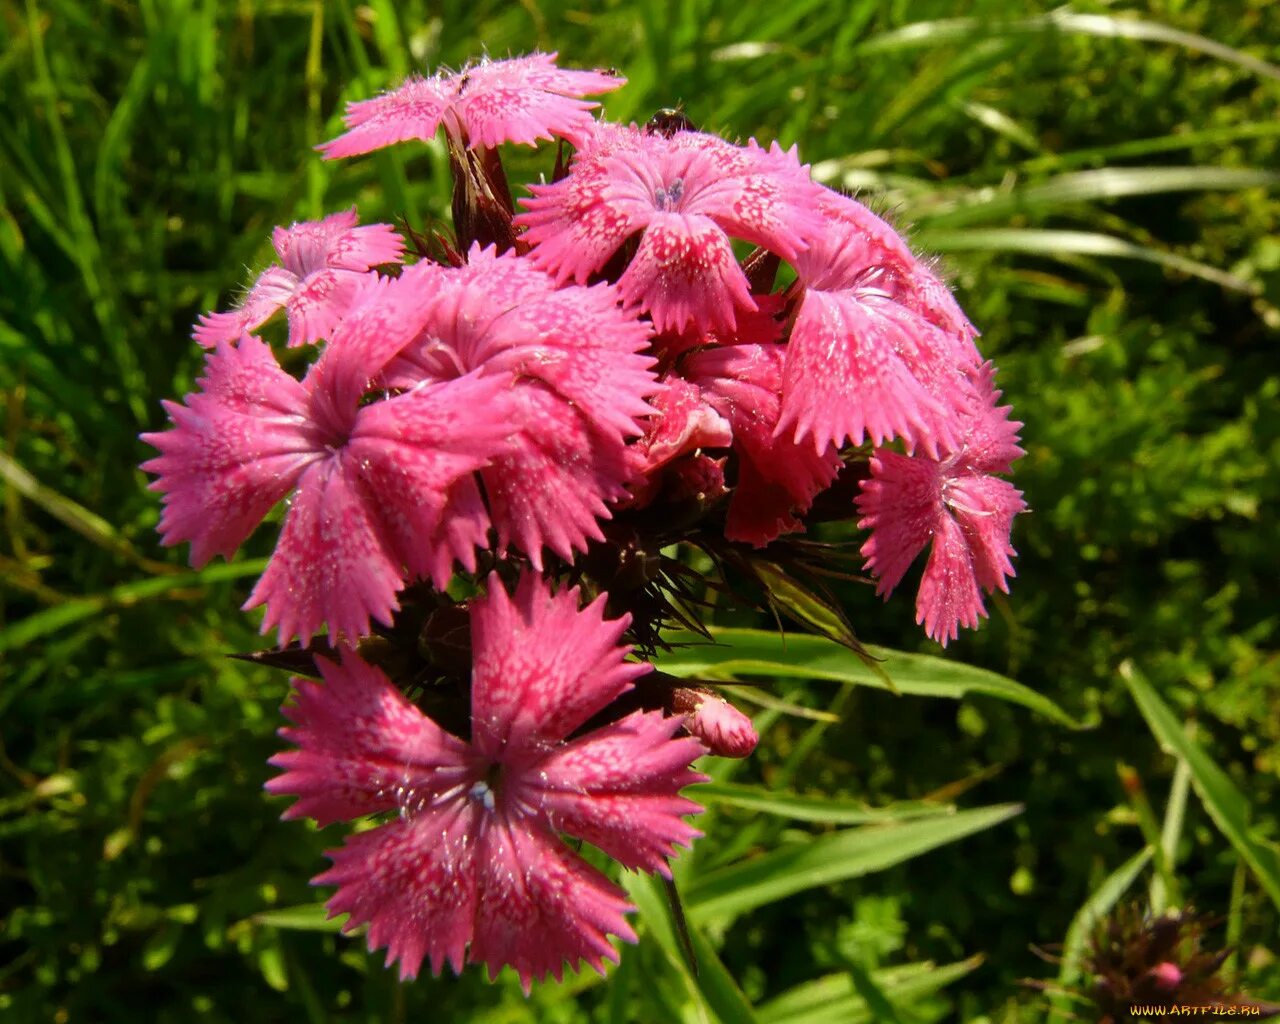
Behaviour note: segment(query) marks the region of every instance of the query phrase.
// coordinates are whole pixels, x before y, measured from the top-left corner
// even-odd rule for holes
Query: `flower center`
[[[677,207],[683,195],[683,178],[676,178],[665,188],[655,189],[653,198],[656,209],[663,212],[674,211]]]

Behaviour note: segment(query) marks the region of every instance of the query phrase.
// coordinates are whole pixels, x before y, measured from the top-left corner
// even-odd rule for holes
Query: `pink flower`
[[[262,273],[234,310],[227,312],[202,314],[193,333],[195,340],[209,348],[221,341],[237,341],[243,333],[257,329],[282,307],[286,308],[289,327],[288,346],[297,346],[330,337],[374,266],[402,263],[404,242],[390,225],[378,224],[358,227],[355,207],[314,222],[293,223],[289,228],[276,227],[271,238],[282,265],[274,265]]]
[[[347,931],[368,923],[368,947],[387,949],[387,964],[399,960],[401,978],[415,977],[425,959],[437,975],[446,963],[459,973],[465,961],[487,964],[491,979],[505,964],[515,968],[524,986],[584,960],[603,974],[603,960],[618,961],[609,934],[634,942],[625,894],[562,842],[561,834],[587,841],[627,867],[670,875],[667,859],[699,834],[681,817],[702,810],[678,791],[705,778],[689,768],[703,748],[692,738],[673,738],[683,719],[639,711],[571,739],[567,738],[626,691],[651,666],[624,661],[629,649],[618,642],[630,619],[603,620],[604,595],[579,612],[577,589],[552,594],[545,581],[526,574],[511,598],[493,575],[486,595],[471,605],[473,661],[470,743],[446,732],[412,705],[380,672],[347,653],[341,665],[320,661],[325,685],[297,680],[295,703],[283,710],[295,725],[280,732],[299,748],[271,759],[284,772],[266,784],[269,792],[299,797],[284,817],[309,815],[321,824],[389,811],[398,815],[371,830],[349,836],[315,884],[338,886],[328,905],[331,916],[348,913]]]
[[[576,145],[590,134],[595,123],[590,113],[598,104],[581,100],[582,96],[606,93],[623,85],[626,79],[602,72],[558,69],[555,65],[556,54],[537,54],[497,61],[484,60],[453,75],[438,74],[428,79],[413,75],[396,89],[369,100],[348,103],[344,119],[348,132],[318,147],[326,159],[356,156],[411,139],[431,141],[442,123],[448,133],[470,147],[495,147],[504,142],[533,145],[540,139],[564,138]]]
[[[973,344],[974,332],[945,287],[885,223],[856,201],[825,189],[816,190],[815,204],[825,218],[824,226],[794,262],[804,290],[789,340],[783,382],[783,406],[778,428],[792,433],[798,442],[810,437],[816,450],[851,439],[860,444],[868,436],[875,445],[900,436],[910,451],[920,446],[931,455],[957,444],[960,422],[954,396],[963,390],[962,376],[980,360]]]
[[[544,546],[568,560],[591,539],[603,539],[597,520],[609,518],[608,503],[623,498],[633,471],[624,438],[642,433],[641,419],[652,411],[644,398],[656,390],[649,356],[642,354],[649,336],[648,325],[620,311],[612,286],[556,288],[551,278],[523,257],[473,247],[466,265],[452,269],[419,262],[401,277],[434,293],[417,323],[416,338],[384,374],[389,387],[406,388],[474,372],[505,375],[512,383],[507,396],[511,433],[507,444],[479,474],[502,549],[514,542],[540,570]],[[485,512],[474,481],[461,482],[457,497],[483,518]]]
[[[414,334],[428,292],[398,280],[369,278],[364,291],[303,383],[283,372],[265,343],[246,333],[236,347],[224,340],[207,358],[204,377],[183,405],[165,402],[174,428],[142,437],[161,453],[142,466],[159,477],[150,486],[165,495],[159,527],[166,545],[192,541],[192,564],[201,565],[216,553],[229,557],[279,499],[292,495],[281,535],[268,565],[245,607],[267,604],[263,632],[277,626],[282,645],[296,635],[305,643],[322,625],[351,639],[367,632],[370,616],[389,624],[405,577],[427,575],[443,588],[455,558],[475,568],[468,532],[450,528],[454,485],[488,463],[506,442],[508,378],[469,375],[361,405],[369,380]]]
[[[932,545],[917,597],[917,621],[925,625],[927,634],[944,645],[958,635],[958,625],[974,628],[985,613],[981,592],[1007,591],[1007,577],[1014,575],[1010,535],[1013,517],[1026,508],[1020,492],[994,474],[1007,473],[1022,451],[1016,444],[1020,423],[1009,421],[1009,407],[996,407],[1000,392],[994,389],[994,368],[988,363],[977,369],[967,390],[967,426],[956,450],[945,449],[938,458],[922,455],[906,456],[879,449],[871,460],[872,479],[864,481],[856,504],[862,516],[859,526],[872,532],[861,550],[868,569],[879,577],[877,593],[888,596],[925,545]]]
[[[738,457],[738,474],[726,521],[726,537],[762,547],[783,533],[804,530],[799,517],[809,510],[814,498],[832,482],[842,464],[833,446],[820,453],[808,445],[799,445],[777,431],[785,345],[733,345],[705,350],[689,356],[684,363],[684,375],[700,387],[708,404],[732,425],[734,450]]]
[[[754,311],[757,307],[731,246],[730,236],[754,243],[791,260],[805,248],[805,238],[820,230],[823,222],[811,207],[812,183],[792,151],[734,146],[714,136],[681,131],[669,136],[613,126],[599,128],[589,147],[575,156],[569,175],[555,184],[529,187],[534,197],[521,201],[529,211],[515,218],[533,248],[533,259],[563,280],[585,281],[605,264],[631,236],[640,233],[638,248],[617,284],[623,299],[648,313],[659,331],[680,331],[691,321],[701,328],[733,328],[737,311]]]

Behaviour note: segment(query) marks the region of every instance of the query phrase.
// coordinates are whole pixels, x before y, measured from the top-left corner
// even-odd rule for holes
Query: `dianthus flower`
[[[263,341],[246,333],[235,347],[225,340],[207,357],[204,375],[183,405],[165,402],[174,428],[142,437],[161,453],[142,466],[159,477],[149,486],[165,496],[159,527],[166,545],[192,541],[191,561],[197,567],[217,553],[229,557],[276,503],[292,493],[280,540],[246,607],[267,604],[262,631],[278,626],[281,644],[297,635],[304,643],[326,622],[332,636],[366,634],[370,616],[389,624],[406,574],[431,576],[441,588],[447,583],[453,558],[471,559],[471,547],[453,545],[444,520],[454,483],[490,462],[508,436],[506,396],[510,378],[469,375],[433,386],[424,385],[370,404],[362,404],[369,378],[415,335],[428,294],[397,279],[371,279],[323,354],[301,383],[283,371]]]
[[[824,188],[810,193],[824,224],[793,262],[804,290],[787,345],[780,429],[794,433],[797,442],[809,437],[816,451],[849,440],[861,444],[866,436],[877,446],[894,437],[901,437],[910,451],[918,447],[935,456],[941,446],[956,446],[960,425],[955,396],[964,393],[963,374],[978,364],[973,330],[940,280],[916,258],[897,234],[862,204]]]
[[[289,346],[297,346],[329,338],[374,266],[401,263],[405,242],[389,224],[358,226],[355,208],[330,215],[319,222],[296,222],[287,228],[276,227],[271,240],[281,262],[263,271],[233,311],[202,314],[192,335],[201,344],[209,348],[221,341],[237,341],[243,333],[254,331],[282,307],[287,310]]]
[[[495,147],[504,142],[533,145],[540,139],[563,138],[577,145],[590,134],[595,124],[590,112],[599,104],[582,100],[583,96],[601,94],[619,88],[626,79],[604,72],[561,69],[555,66],[556,54],[537,54],[497,61],[485,59],[454,74],[429,77],[412,76],[396,89],[371,99],[349,103],[343,118],[349,131],[318,147],[327,160],[359,155],[412,139],[431,141],[442,125],[447,133],[469,147]]]
[[[637,250],[616,284],[624,300],[650,315],[657,330],[681,331],[691,322],[701,328],[733,328],[737,312],[757,309],[745,275],[733,254],[730,238],[740,238],[792,260],[806,246],[805,238],[820,231],[823,222],[810,203],[813,185],[793,152],[756,145],[735,146],[715,136],[683,130],[668,136],[631,127],[600,126],[588,145],[575,156],[567,176],[555,184],[530,186],[532,197],[521,201],[528,211],[517,217],[536,262],[553,272],[559,281],[584,281],[601,269],[632,235],[640,234]]]
[[[378,671],[348,652],[341,664],[319,661],[325,684],[297,680],[295,703],[283,711],[294,724],[280,733],[299,748],[271,759],[284,772],[266,784],[269,792],[299,797],[284,816],[311,816],[321,825],[387,811],[398,815],[377,828],[349,836],[314,883],[338,887],[328,906],[331,915],[349,914],[345,931],[368,923],[368,947],[387,949],[386,963],[399,962],[401,978],[415,977],[425,959],[437,975],[447,962],[458,973],[465,962],[487,964],[491,978],[505,965],[515,967],[527,992],[532,981],[585,961],[603,974],[603,960],[618,961],[608,935],[634,942],[625,894],[562,842],[561,834],[587,841],[628,868],[670,875],[667,859],[699,834],[681,817],[702,810],[678,791],[705,778],[689,768],[703,748],[693,737],[673,738],[683,719],[641,710],[577,736],[572,735],[626,690],[651,666],[624,661],[629,649],[618,642],[630,619],[604,620],[604,596],[579,612],[577,589],[553,593],[542,579],[526,574],[511,597],[493,575],[486,596],[471,604],[472,670],[470,740],[451,735],[419,711]]]
[[[1017,443],[1018,422],[1008,420],[1010,408],[996,406],[1001,393],[994,389],[994,369],[989,363],[977,368],[968,387],[966,425],[957,448],[943,448],[939,456],[901,455],[879,448],[870,462],[872,478],[864,481],[856,504],[862,516],[859,526],[872,532],[861,550],[869,570],[879,577],[877,593],[888,596],[926,545],[932,546],[917,596],[917,621],[924,624],[928,635],[944,644],[958,635],[958,625],[974,628],[985,611],[981,592],[1007,591],[1007,577],[1014,575],[1010,534],[1014,517],[1026,508],[1020,491],[994,474],[1009,473],[1013,462],[1024,453]]]
[[[597,521],[610,515],[606,504],[623,497],[632,469],[624,438],[643,433],[639,420],[652,411],[644,398],[657,389],[645,349],[649,325],[622,313],[611,285],[556,289],[553,280],[526,258],[473,247],[464,266],[450,269],[422,261],[401,276],[434,296],[418,318],[416,338],[387,369],[384,380],[391,388],[411,388],[477,371],[505,374],[513,383],[505,398],[510,431],[507,445],[479,473],[489,508],[487,516],[474,480],[461,481],[453,497],[483,529],[492,521],[502,550],[514,542],[540,570],[544,546],[568,560],[591,539],[603,539]]]

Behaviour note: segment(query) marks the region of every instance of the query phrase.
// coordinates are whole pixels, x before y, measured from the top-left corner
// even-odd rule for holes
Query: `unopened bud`
[[[721,697],[711,693],[698,695],[703,699],[686,717],[686,727],[691,734],[700,739],[713,755],[743,759],[751,754],[758,742],[758,735],[749,717]]]
[[[1183,972],[1178,966],[1171,962],[1166,961],[1158,964],[1149,971],[1150,976],[1159,988],[1166,990],[1173,990],[1180,984],[1183,978]]]

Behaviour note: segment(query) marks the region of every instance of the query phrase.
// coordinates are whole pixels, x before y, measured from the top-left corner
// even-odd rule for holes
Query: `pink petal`
[[[635,256],[618,282],[618,290],[625,300],[649,313],[657,330],[681,330],[691,321],[701,328],[734,329],[736,307],[752,312],[757,308],[745,277],[733,253],[729,240],[723,229],[706,216],[671,213],[652,216]]]
[[[288,227],[278,226],[272,232],[272,242],[282,265],[299,279],[328,266],[328,254],[336,241],[351,232],[358,222],[357,210],[353,207],[347,210],[335,212],[318,221],[295,222]],[[365,270],[369,267],[365,266],[349,268]]]
[[[606,622],[603,617],[604,596],[579,612],[576,588],[553,594],[543,579],[527,573],[510,597],[496,576],[490,576],[487,595],[471,604],[474,667],[472,679],[472,744],[486,756],[511,764],[531,764],[631,686],[631,681],[652,667],[623,661],[629,649],[618,642],[631,617]]]
[[[940,527],[941,519],[945,517],[942,500],[943,479],[939,463],[925,458],[913,458],[878,449],[871,461],[872,478],[861,482],[861,493],[855,502],[862,516],[858,527],[872,531],[861,550],[868,569],[879,578],[877,593],[886,596],[896,587],[911,564]]]
[[[217,553],[228,559],[319,453],[305,416],[305,396],[299,384],[281,370],[265,343],[247,334],[236,348],[224,340],[207,358],[201,391],[187,396],[186,406],[164,403],[174,425],[169,431],[143,434],[142,439],[161,453],[141,466],[159,477],[149,487],[165,495],[159,528],[166,546],[190,540],[192,565],[202,565]]]
[[[962,410],[962,422],[966,424],[965,435],[960,447],[959,461],[972,469],[988,473],[1007,473],[1024,452],[1017,442],[1021,422],[1009,420],[1011,407],[996,405],[1002,393],[994,387],[994,365],[988,362],[979,367],[971,374],[972,388],[966,392],[967,404]]]
[[[500,378],[470,376],[416,390],[360,408],[347,448],[350,464],[354,464],[387,548],[411,576],[429,576],[441,590],[448,585],[454,559],[474,567],[474,547],[485,543],[484,526],[488,524],[470,475],[485,466],[502,449],[511,428],[507,404],[508,384]]]
[[[475,769],[466,744],[445,732],[406,700],[381,671],[368,665],[353,653],[346,652],[340,665],[322,658],[317,661],[325,684],[294,679],[294,702],[281,710],[295,726],[282,728],[279,734],[300,749],[279,753],[268,762],[285,770],[265,784],[268,793],[294,795],[299,799],[284,812],[285,819],[308,815],[322,825],[398,808],[403,814],[413,814],[424,804],[468,782]]]
[[[481,812],[478,805],[457,799],[425,807],[413,816],[347,837],[343,847],[327,853],[334,865],[313,879],[313,884],[337,886],[337,891],[327,904],[330,917],[345,913],[351,916],[342,929],[347,932],[368,923],[367,949],[387,948],[386,965],[399,961],[401,980],[416,977],[425,958],[436,975],[447,962],[457,974],[462,968],[477,909],[477,832]]]
[[[949,482],[944,486],[946,505],[964,530],[978,584],[989,593],[997,589],[1008,593],[1006,578],[1015,574],[1011,559],[1016,552],[1009,541],[1014,517],[1026,508],[1021,493],[1007,481],[989,475],[966,475]]]
[[[430,141],[434,138],[442,120],[453,99],[454,86],[437,78],[425,79],[419,76],[411,76],[399,88],[368,100],[348,103],[344,118],[348,131],[334,139],[317,147],[326,160],[360,155],[410,139]]]
[[[534,54],[528,56],[496,61],[486,61],[465,70],[458,78],[459,90],[455,108],[464,128],[469,146],[495,147],[504,142],[533,145],[540,139],[565,138],[576,146],[590,136],[594,122],[590,112],[598,103],[581,101],[578,97],[610,91],[624,84],[625,80],[598,72],[563,70],[554,67],[555,54]]]
[[[934,536],[930,556],[923,574],[917,598],[917,622],[925,625],[927,635],[943,645],[957,637],[959,625],[976,628],[980,617],[986,614],[969,550],[969,545],[959,524],[949,516],[939,518],[937,531]]]
[[[277,628],[281,645],[296,636],[305,645],[324,623],[328,625],[331,642],[341,635],[352,640],[367,633],[370,617],[390,626],[397,605],[396,594],[403,585],[402,569],[391,553],[377,519],[377,512],[362,492],[356,464],[336,454],[309,467],[300,480],[278,542],[265,571],[244,606],[244,610],[266,604],[262,633]]]
[[[206,347],[212,347],[221,341],[236,342],[245,332],[254,330],[265,322],[286,303],[298,285],[298,277],[280,266],[271,266],[261,273],[246,295],[232,311],[201,314],[193,334],[194,340]]]
[[[560,981],[566,961],[574,968],[583,959],[603,976],[605,960],[617,962],[619,956],[607,939],[613,934],[633,943],[637,938],[623,915],[632,909],[623,892],[544,829],[522,821],[508,825],[498,820],[478,838],[476,861],[480,873],[474,935],[469,960],[487,964],[491,980],[504,965],[514,967],[527,994],[532,981],[550,975]]]
[[[913,318],[907,311],[871,293],[806,291],[787,349],[780,430],[793,431],[797,443],[809,436],[816,450],[851,439],[860,445],[867,436],[877,446],[896,435],[936,455],[939,445],[954,444],[955,426],[949,410],[926,385],[938,372],[930,355],[937,332],[924,321]]]
[[[637,218],[610,202],[611,183],[602,165],[583,162],[579,159],[574,162],[572,174],[552,185],[529,185],[530,197],[519,200],[527,211],[515,217],[515,224],[524,229],[523,239],[535,247],[529,257],[539,266],[553,273],[560,284],[571,279],[584,284],[590,275],[601,268],[632,234],[644,227],[648,217]]]
[[[326,254],[327,265],[333,268],[356,271],[366,271],[381,265],[402,263],[405,246],[404,240],[390,224],[373,224],[353,228],[336,237],[330,245]]]
[[[575,550],[584,551],[589,540],[603,538],[596,521],[610,517],[606,502],[623,499],[632,469],[621,439],[594,429],[573,406],[541,385],[525,384],[510,391],[512,425],[518,428],[505,451],[496,453],[481,475],[501,550],[514,543],[541,570],[544,546],[569,561]]]
[[[521,303],[492,327],[488,368],[506,370],[520,378],[541,379],[603,432],[633,435],[641,433],[639,419],[652,412],[645,398],[657,389],[650,371],[655,359],[644,353],[650,334],[648,325],[618,309],[616,290],[603,284],[588,288],[570,286]]]
[[[661,712],[638,712],[595,730],[555,751],[528,773],[520,792],[521,799],[546,813],[553,828],[592,844],[627,867],[670,875],[667,859],[675,854],[675,845],[689,846],[700,833],[684,821],[682,816],[701,812],[700,805],[677,794],[684,786],[707,780],[689,765],[704,752],[701,743],[690,737],[672,738],[682,725],[682,717],[664,718]]]
[[[295,347],[305,344],[312,344],[331,336],[362,293],[368,274],[336,269],[323,269],[309,275],[298,286],[286,303],[289,324],[288,347]]]

